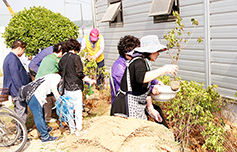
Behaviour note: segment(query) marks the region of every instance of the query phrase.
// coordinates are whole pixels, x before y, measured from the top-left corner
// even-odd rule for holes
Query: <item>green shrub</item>
[[[189,143],[190,138],[189,138],[192,133],[198,129],[203,137],[203,139],[205,142],[203,145],[203,149],[208,150],[225,151],[222,145],[225,140],[224,137],[224,130],[223,125],[225,125],[222,120],[215,119],[215,113],[221,112],[221,108],[226,104],[222,100],[219,94],[216,90],[218,86],[216,85],[211,85],[206,89],[204,89],[203,85],[204,84],[192,81],[191,82],[185,81],[181,82],[180,90],[172,101],[167,102],[163,105],[168,119],[172,128],[174,132],[175,136],[182,139],[182,143],[185,148]],[[169,84],[170,80],[169,76],[162,76],[158,78],[165,83],[163,84]]]
[[[41,48],[45,48],[51,45],[53,45],[61,41],[65,41],[68,38],[77,38],[79,33],[78,30],[78,26],[62,15],[58,13],[55,13],[43,7],[31,7],[29,10],[25,9],[15,14],[10,21],[4,32],[3,36],[5,40],[7,47],[11,47],[12,44],[15,40],[20,39],[23,41],[27,42],[27,46],[25,51],[26,55],[34,55],[38,54],[37,49]]]

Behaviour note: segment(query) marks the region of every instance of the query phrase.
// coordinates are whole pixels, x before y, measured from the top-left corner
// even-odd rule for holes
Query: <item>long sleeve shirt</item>
[[[29,65],[29,69],[30,67],[36,74],[38,71],[38,69],[42,60],[43,60],[43,58],[52,53],[53,53],[53,46],[49,46],[51,47],[48,47],[43,50],[34,57],[31,61]]]
[[[113,85],[110,78],[111,95],[111,104],[112,104],[114,99],[116,95],[115,93],[117,92],[120,87],[121,83],[121,80],[125,71],[126,67],[126,63],[127,59],[122,57],[123,56],[119,56],[119,57],[114,63],[112,67],[111,73],[112,71],[112,73]],[[150,91],[152,91],[153,87],[153,85],[159,84],[157,83],[160,82],[156,79],[154,79],[151,83]]]
[[[82,80],[85,76],[83,72],[83,65],[80,58],[77,54],[74,54],[70,52],[69,52],[62,56],[62,57],[59,62],[59,74],[61,75],[65,82],[65,89],[69,91],[70,91],[82,90],[83,92],[84,87],[83,80]],[[65,75],[63,77],[63,75],[65,71]]]
[[[12,52],[10,52],[6,57],[4,61],[3,67],[4,79],[3,84],[3,88],[8,88],[9,90],[9,95],[16,96],[18,96],[18,92],[21,86],[24,85],[25,85],[31,81],[29,74],[26,71],[18,56]]]

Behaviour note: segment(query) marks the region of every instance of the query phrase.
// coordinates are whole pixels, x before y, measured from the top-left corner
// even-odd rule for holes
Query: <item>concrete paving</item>
[[[237,123],[237,104],[233,103],[228,103],[225,109],[223,109],[223,114],[229,121]]]

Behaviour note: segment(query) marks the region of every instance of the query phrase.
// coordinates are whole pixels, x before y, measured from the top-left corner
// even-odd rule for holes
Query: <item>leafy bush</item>
[[[180,90],[172,101],[168,102],[164,105],[165,112],[176,137],[182,139],[182,143],[185,148],[189,144],[190,136],[193,132],[199,130],[205,142],[201,148],[208,150],[224,151],[222,144],[225,142],[224,135],[223,121],[215,118],[215,114],[218,112],[221,112],[221,108],[226,104],[222,100],[219,94],[216,90],[218,86],[216,85],[208,86],[207,90],[203,88],[203,84],[193,81],[189,82],[184,80],[181,84]],[[169,84],[171,79],[167,76],[162,76],[158,78],[165,83],[163,84]],[[177,78],[180,79],[180,77]]]
[[[90,61],[88,60],[86,56],[87,52],[86,49],[81,51],[80,50],[79,56],[80,56],[85,59],[83,60],[84,64],[84,67],[83,72],[84,72],[86,76],[90,77],[92,79],[96,80],[97,78],[97,74],[101,73],[102,74],[104,75],[105,79],[109,77],[109,73],[104,71],[106,70],[106,66],[104,66],[98,69],[98,72],[97,69],[97,64],[95,60],[94,59]],[[94,90],[95,89],[94,85],[92,90],[91,90],[91,86],[88,90],[88,85],[86,84],[84,84],[84,88],[85,88],[83,92],[84,97],[85,96],[89,96],[95,92],[91,91]]]
[[[43,7],[31,7],[29,10],[25,9],[15,14],[10,21],[4,32],[3,36],[5,40],[7,47],[11,47],[12,44],[15,40],[20,39],[23,41],[27,42],[27,46],[25,51],[26,55],[35,55],[38,53],[37,49],[41,48],[45,48],[51,45],[55,45],[57,43],[61,41],[65,41],[69,38],[77,38],[79,33],[78,30],[78,26],[62,15],[58,13],[55,13]]]

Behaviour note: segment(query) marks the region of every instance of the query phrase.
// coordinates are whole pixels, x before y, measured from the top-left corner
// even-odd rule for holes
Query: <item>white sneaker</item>
[[[74,134],[75,133],[75,129],[70,129],[70,134]]]
[[[82,130],[84,131],[76,131],[76,136],[81,136],[89,131],[85,130]]]

